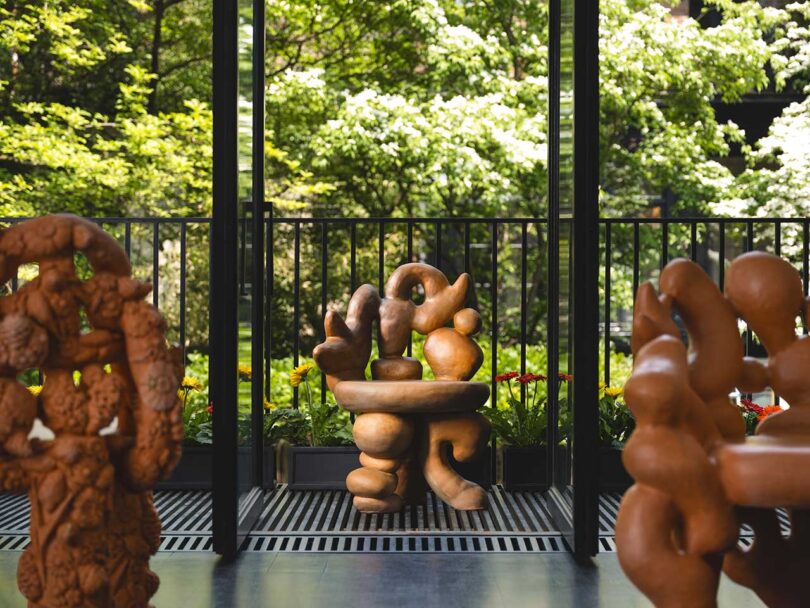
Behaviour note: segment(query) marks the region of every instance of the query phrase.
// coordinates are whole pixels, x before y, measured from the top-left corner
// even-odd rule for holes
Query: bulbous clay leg
[[[395,493],[400,496],[405,504],[412,505],[420,505],[425,503],[426,499],[427,486],[422,469],[417,450],[412,448],[406,454],[403,459],[402,463],[397,471],[397,476],[399,481]]]
[[[791,535],[787,538],[782,536],[777,515],[773,509],[740,509],[741,520],[753,527],[755,537],[752,546],[745,550],[738,547],[727,553],[722,569],[734,581],[753,590],[767,606],[774,608],[797,608],[809,605],[810,590],[810,511],[791,511]]]
[[[396,472],[400,468],[403,456],[412,443],[414,434],[414,424],[412,419],[388,413],[366,413],[359,416],[355,422],[353,432],[356,444],[362,452],[360,459],[362,467],[351,472],[348,476],[346,482],[348,490],[355,495],[353,503],[357,510],[363,512],[395,512],[401,510],[403,499],[395,493],[399,482]]]
[[[419,450],[425,479],[430,486],[444,502],[459,510],[480,510],[487,507],[487,492],[479,486],[459,476],[448,463],[446,445],[452,445],[453,457],[458,461],[466,461],[475,458],[485,446],[490,430],[489,422],[482,415],[476,413],[448,414],[426,416],[426,430],[423,444]]]
[[[681,519],[674,502],[663,493],[647,486],[636,484],[624,495],[616,522],[616,542],[620,564],[630,580],[659,608],[717,608],[716,598],[722,560],[722,554],[697,555],[684,552],[675,539],[680,535]]]

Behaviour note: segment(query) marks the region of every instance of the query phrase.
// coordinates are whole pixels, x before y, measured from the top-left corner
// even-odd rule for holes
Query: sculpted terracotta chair
[[[155,308],[143,300],[151,287],[132,279],[130,265],[120,246],[96,225],[73,216],[59,215],[31,220],[0,231],[0,284],[10,281],[21,264],[39,263],[39,276],[12,295],[0,297],[0,491],[27,491],[31,502],[30,543],[18,564],[18,586],[32,607],[145,607],[158,586],[158,577],[149,570],[148,562],[159,546],[161,526],[150,493],[155,482],[169,474],[179,459],[183,432],[181,407],[177,392],[182,372],[178,359],[166,346],[164,322]],[[38,369],[44,374],[44,388],[36,397],[16,379],[23,372]],[[80,281],[73,262],[75,253],[83,253],[95,273],[91,279]],[[56,436],[48,442],[28,438],[37,416]],[[98,433],[118,417],[118,432],[102,436]]]
[[[425,501],[425,481],[442,500],[458,510],[485,509],[487,491],[459,476],[448,463],[448,447],[457,461],[473,460],[485,446],[490,430],[488,421],[475,411],[487,401],[490,391],[485,383],[469,382],[483,361],[483,353],[471,337],[480,330],[481,320],[476,310],[464,307],[470,283],[469,274],[462,274],[452,286],[440,271],[426,264],[413,263],[401,266],[390,276],[382,300],[374,286],[362,285],[350,300],[346,321],[331,310],[325,318],[326,342],[315,348],[314,357],[341,407],[358,414],[353,430],[355,441],[361,452],[360,467],[347,477],[347,488],[355,495],[354,506],[362,512],[397,512],[405,505]],[[403,356],[413,330],[427,336],[423,352],[437,380],[422,381],[422,365],[417,359]],[[380,357],[371,363],[372,381],[366,381],[365,372],[370,356],[373,324],[378,323]],[[426,300],[419,306],[410,299],[415,286],[422,285]],[[454,328],[444,327],[452,320]]]
[[[698,266],[684,259],[671,262],[661,274],[659,296],[650,284],[643,285],[637,294],[632,341],[635,363],[633,374],[625,387],[625,398],[638,424],[622,456],[636,484],[624,495],[615,530],[620,563],[631,580],[659,607],[714,607],[721,570],[736,582],[752,589],[770,607],[790,608],[810,605],[810,336],[797,337],[797,318],[809,322],[810,299],[804,298],[799,274],[787,261],[755,251],[737,258],[728,269],[724,296]],[[755,393],[768,387],[790,404],[790,409],[762,420],[753,437],[746,438],[743,418],[728,396],[733,389]],[[767,364],[745,357],[736,318],[744,319],[768,351]],[[753,544],[748,550],[737,546],[740,524],[749,524],[754,532]],[[786,508],[790,516],[790,536],[782,536],[775,508]],[[684,346],[671,316],[677,310],[689,333],[689,348]]]

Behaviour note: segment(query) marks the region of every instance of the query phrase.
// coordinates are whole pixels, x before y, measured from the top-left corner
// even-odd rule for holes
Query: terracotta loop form
[[[739,256],[727,270],[724,295],[697,265],[687,260],[672,261],[661,274],[658,295],[651,284],[642,285],[637,295],[633,327],[634,371],[625,386],[625,398],[638,423],[623,452],[624,465],[636,482],[623,498],[616,525],[618,557],[627,575],[658,607],[714,607],[721,571],[738,584],[751,588],[768,607],[793,608],[810,605],[810,408],[810,336],[796,334],[797,320],[807,324],[808,305],[798,272],[786,261],[760,251]],[[747,394],[771,388],[790,408],[761,420],[753,437],[746,437],[742,413],[728,396],[736,390]],[[743,320],[768,351],[766,362],[745,357],[737,322]],[[754,531],[753,545],[743,549],[737,543],[741,524],[748,524]],[[790,534],[783,536],[776,509],[785,507],[790,519]],[[688,330],[688,351],[672,318],[676,312]]]

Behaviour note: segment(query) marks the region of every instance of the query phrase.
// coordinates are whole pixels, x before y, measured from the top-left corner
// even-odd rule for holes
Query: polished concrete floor
[[[577,567],[567,554],[464,554],[335,554],[245,553],[233,564],[222,564],[214,554],[164,551],[152,559],[153,568],[161,577],[161,587],[153,602],[156,608],[215,608],[261,607],[306,608],[315,607],[390,608],[477,607],[632,608],[651,605],[630,584],[621,572],[615,554],[604,554],[597,557],[592,567]],[[25,603],[16,592],[15,575],[18,552],[0,552],[0,608],[23,608]],[[721,585],[720,608],[747,608],[764,606],[752,594],[725,579]]]

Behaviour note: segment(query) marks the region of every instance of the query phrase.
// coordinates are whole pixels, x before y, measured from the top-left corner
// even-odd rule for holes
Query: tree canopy
[[[43,2],[19,0],[0,10],[0,215],[32,215],[55,211],[69,211],[87,216],[168,215],[206,215],[210,212],[211,172],[210,50],[211,4],[200,0],[91,0]]]
[[[547,58],[547,9],[539,0],[394,0],[385,4],[344,0],[267,2],[267,192],[280,214],[348,215],[543,216],[546,202]],[[207,215],[211,209],[210,3],[202,0],[53,0],[15,0],[0,10],[0,214],[28,215],[63,209],[87,215]],[[749,150],[739,126],[717,120],[716,102],[737,102],[745,95],[771,86],[806,92],[810,81],[807,2],[772,8],[753,1],[712,0],[706,5],[720,11],[719,25],[705,28],[699,20],[672,16],[672,0],[602,0],[600,32],[601,70],[600,173],[603,214],[643,214],[663,191],[672,193],[677,213],[796,213],[806,205],[808,159],[800,138],[809,121],[807,101],[788,107],[764,140]],[[741,148],[749,166],[736,175],[727,158]]]

